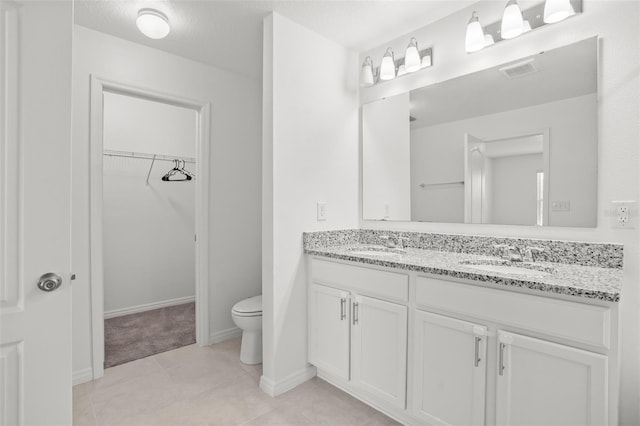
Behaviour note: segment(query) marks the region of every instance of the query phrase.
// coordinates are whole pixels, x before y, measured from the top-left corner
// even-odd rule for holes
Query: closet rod
[[[152,160],[159,160],[166,161],[181,160],[187,163],[196,163],[196,159],[192,157],[169,156],[169,155],[152,154],[135,152],[124,151],[108,150],[104,150],[103,155],[109,156],[131,158],[136,158]]]

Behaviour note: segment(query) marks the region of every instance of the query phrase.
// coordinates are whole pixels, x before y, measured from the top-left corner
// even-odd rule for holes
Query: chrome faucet
[[[512,262],[535,262],[535,253],[539,253],[544,251],[544,249],[539,247],[530,247],[528,246],[523,250],[515,246],[510,245],[506,244],[498,244],[493,247],[497,249],[503,250],[501,257]]]
[[[392,236],[386,235],[381,235],[380,238],[381,239],[385,242],[385,246],[388,248],[392,248],[403,249],[405,248],[404,243],[404,241],[408,239],[407,238],[401,237],[397,237],[395,242]]]

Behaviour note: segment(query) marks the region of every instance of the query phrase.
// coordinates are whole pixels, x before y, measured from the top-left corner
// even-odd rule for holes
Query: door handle
[[[47,292],[54,291],[62,285],[62,277],[55,273],[46,273],[41,276],[38,281],[37,286],[40,290]]]
[[[358,323],[358,302],[353,302],[353,325],[359,324]]]
[[[482,338],[477,336],[475,338],[475,352],[474,361],[475,367],[478,367],[481,360],[480,356],[479,355],[479,349],[480,343]]]
[[[342,298],[340,299],[341,307],[341,318],[340,316],[341,321],[346,319],[346,298]]]

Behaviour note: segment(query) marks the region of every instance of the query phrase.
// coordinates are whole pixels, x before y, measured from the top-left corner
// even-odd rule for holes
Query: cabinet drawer
[[[311,281],[326,284],[354,290],[360,293],[383,297],[405,302],[408,301],[408,275],[373,269],[354,266],[312,258],[311,261]]]
[[[487,320],[500,324],[510,325],[540,333],[608,349],[610,345],[610,309],[602,307],[553,299],[507,291],[483,288],[471,285],[440,280],[424,277],[418,277],[416,283],[416,302],[418,306],[440,309],[445,311]]]

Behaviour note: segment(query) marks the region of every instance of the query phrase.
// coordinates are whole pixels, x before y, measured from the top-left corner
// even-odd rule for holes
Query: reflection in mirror
[[[402,94],[363,105],[362,115],[363,159],[363,219],[368,220],[407,220],[436,222],[547,226],[596,227],[597,143],[597,37]]]

